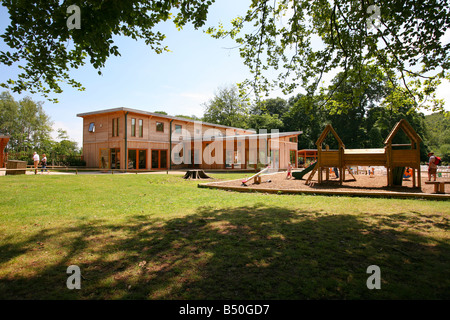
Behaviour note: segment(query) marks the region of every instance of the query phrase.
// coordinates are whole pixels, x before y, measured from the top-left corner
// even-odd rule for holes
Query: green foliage
[[[68,2],[55,0],[39,1],[24,0],[20,1],[4,0],[1,4],[7,8],[11,22],[1,37],[10,50],[0,53],[0,63],[9,66],[17,64],[23,71],[15,79],[11,79],[0,85],[18,93],[28,91],[32,93],[39,92],[47,97],[50,92],[58,93],[62,92],[61,81],[83,91],[82,83],[70,78],[69,69],[76,69],[84,65],[87,60],[101,75],[101,70],[110,56],[119,56],[120,52],[113,39],[118,36],[126,36],[136,40],[141,39],[155,52],[159,54],[169,49],[162,44],[165,35],[156,29],[159,23],[171,20],[180,29],[190,22],[196,29],[204,25],[209,7],[214,1],[184,0],[153,1],[155,0],[135,1],[112,0],[108,1],[94,1],[80,0]],[[67,21],[70,16],[67,12],[69,5],[76,5],[80,8],[81,28],[68,30]]]
[[[199,121],[202,119],[194,115],[189,116],[183,115],[175,115],[175,117],[183,118],[188,119]]]
[[[266,129],[269,133],[272,130],[276,129],[280,130],[283,126],[283,122],[282,121],[277,114],[271,115],[266,113],[264,114],[250,114],[247,123],[247,127],[251,128],[257,131],[257,132],[262,129]]]
[[[325,74],[343,70],[343,77],[337,84],[338,88],[352,73],[362,75],[366,66],[381,68],[395,87],[400,87],[414,102],[414,108],[424,107],[434,110],[442,110],[442,103],[421,104],[428,96],[432,96],[440,80],[448,77],[450,64],[449,54],[450,44],[442,42],[441,38],[450,26],[450,8],[447,1],[435,0],[416,1],[388,0],[377,1],[376,4],[380,11],[379,17],[368,10],[372,2],[337,0],[333,1],[287,0],[276,1],[254,0],[246,14],[231,21],[231,27],[227,31],[222,24],[215,28],[209,28],[208,32],[215,38],[230,37],[236,41],[242,58],[252,74],[252,78],[243,83],[243,87],[252,87],[257,96],[267,93],[274,87],[282,89],[285,94],[293,92],[295,88],[302,87],[310,95],[317,91]],[[356,91],[364,90],[366,84],[362,81],[353,86]],[[334,104],[337,109],[345,108],[345,104]],[[397,77],[402,80],[397,84]],[[342,97],[336,101],[343,102]],[[335,96],[332,90],[329,95]]]
[[[271,98],[266,100],[260,101],[252,108],[250,113],[253,114],[258,115],[267,114],[273,116],[273,115],[277,115],[281,117],[284,114],[289,110],[289,107],[286,100],[282,98],[278,97],[276,98]]]
[[[7,92],[3,92],[0,96],[0,131],[11,136],[8,145],[11,150],[28,152],[34,149],[39,150],[48,150],[52,145],[50,134],[52,130],[52,123],[49,116],[44,111],[41,102],[35,102],[28,97],[26,97],[19,101],[15,101],[13,97]]]
[[[326,125],[326,113],[323,108],[320,107],[322,101],[320,97],[313,97],[300,94],[288,100],[289,111],[283,115],[282,119],[284,124],[284,131],[303,131],[303,134],[299,138],[298,145],[299,149],[315,149],[316,147],[315,143]]]
[[[28,97],[16,102],[9,92],[4,92],[0,94],[0,132],[10,135],[8,145],[9,159],[31,161],[33,150],[41,154],[46,152],[49,163],[53,160],[59,161],[58,156],[79,156],[79,150],[76,142],[70,140],[66,131],[62,129],[58,129],[58,141],[54,141],[51,136],[52,128],[52,122],[50,118],[43,109],[41,102],[35,102]]]
[[[450,162],[450,118],[445,116],[444,113],[435,113],[425,116],[425,124],[426,128],[425,141],[429,148],[429,151],[433,151],[436,155],[440,157],[444,163],[449,164]]]
[[[242,97],[239,94],[237,86],[228,86],[230,87],[219,88],[218,92],[216,92],[215,97],[208,102],[204,104],[205,110],[204,115],[202,120],[206,122],[234,127],[243,128],[247,127],[247,119],[249,111],[246,103]]]

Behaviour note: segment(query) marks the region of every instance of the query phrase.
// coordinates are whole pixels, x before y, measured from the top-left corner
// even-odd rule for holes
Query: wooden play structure
[[[412,169],[413,187],[421,188],[420,161],[420,143],[422,140],[408,122],[403,118],[394,127],[384,142],[385,148],[369,149],[346,149],[344,144],[336,132],[331,125],[328,124],[318,139],[316,143],[318,150],[318,160],[313,171],[307,179],[306,184],[310,183],[315,173],[318,173],[318,182],[323,183],[323,172],[328,173],[330,168],[338,168],[339,172],[340,185],[345,179],[345,172],[347,171],[351,174],[348,166],[384,166],[387,170],[387,182],[388,186],[394,186],[394,175],[398,168],[408,167]],[[338,150],[330,150],[327,145],[324,149],[323,144],[325,139],[330,132],[338,142]],[[402,130],[410,140],[410,144],[393,144],[394,137],[398,134],[399,130]],[[401,174],[403,177],[403,170]]]
[[[10,138],[10,137],[6,135],[2,135],[0,132],[0,168],[2,168],[6,166],[4,150]]]

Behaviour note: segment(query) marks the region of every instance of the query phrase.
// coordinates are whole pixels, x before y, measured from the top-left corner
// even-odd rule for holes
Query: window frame
[[[136,118],[131,118],[131,135],[132,137],[136,137]]]
[[[113,118],[112,121],[113,119],[112,126],[112,137],[118,137],[119,135],[119,118]]]
[[[138,119],[138,125],[139,137],[143,137],[143,127],[144,127],[143,123],[143,119]]]
[[[156,132],[160,132],[164,133],[164,122],[156,121]],[[162,126],[162,130],[159,130],[158,126],[160,126],[158,125]]]

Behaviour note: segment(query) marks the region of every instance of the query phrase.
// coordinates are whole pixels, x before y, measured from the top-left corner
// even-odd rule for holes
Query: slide
[[[296,171],[292,172],[292,176],[296,179],[300,179],[299,180],[303,179],[304,175],[312,171],[315,167],[317,163],[318,162],[315,162],[309,166],[302,171]]]

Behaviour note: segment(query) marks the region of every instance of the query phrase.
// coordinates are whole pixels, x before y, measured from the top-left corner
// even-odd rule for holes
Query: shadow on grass
[[[131,217],[119,225],[108,224],[104,221],[81,222],[78,226],[46,230],[17,243],[7,238],[0,250],[0,269],[8,267],[18,270],[0,278],[0,298],[5,299],[403,299],[450,299],[450,275],[448,267],[450,260],[450,243],[421,235],[420,231],[429,227],[444,232],[448,231],[449,221],[444,217],[424,216],[409,212],[404,214],[370,216],[371,220],[352,215],[332,215],[311,211],[300,211],[262,205],[224,209],[200,208],[195,214],[165,221],[144,215]],[[66,286],[68,265],[79,265],[83,277],[81,290],[68,290]],[[49,253],[54,259],[46,259],[44,264],[35,268],[19,261],[25,257],[38,260],[45,257],[45,249],[35,248],[38,242],[63,248],[61,252],[55,249]],[[381,290],[368,290],[366,268],[371,265],[378,265],[381,270]],[[29,267],[33,272],[24,273]]]

